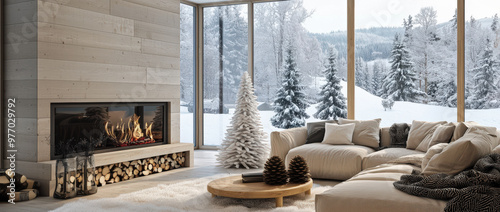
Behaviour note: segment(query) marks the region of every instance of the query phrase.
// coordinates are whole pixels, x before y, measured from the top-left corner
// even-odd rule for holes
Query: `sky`
[[[457,0],[356,0],[355,13],[356,28],[365,28],[383,26],[387,27],[390,26],[402,26],[403,20],[410,15],[414,16],[419,12],[420,8],[432,6],[437,12],[437,17],[438,23],[450,21],[455,13],[456,4]],[[326,33],[339,30],[345,31],[347,27],[347,0],[303,0],[304,6],[307,10],[315,12],[312,15],[303,25],[311,32],[318,33]],[[500,13],[500,0],[466,0],[466,19],[468,19],[471,15],[478,19],[492,16],[496,13]]]

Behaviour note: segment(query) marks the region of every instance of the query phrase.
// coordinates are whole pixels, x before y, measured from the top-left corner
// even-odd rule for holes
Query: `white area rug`
[[[212,177],[185,181],[168,185],[160,184],[156,187],[151,188],[132,193],[124,194],[114,198],[106,198],[95,200],[91,200],[81,199],[64,205],[53,211],[58,212],[64,212],[69,211],[73,212],[104,211],[118,212],[127,211],[176,211],[200,211],[207,212],[236,211],[240,212],[251,211],[314,211],[314,195],[323,192],[332,187],[318,187],[312,189],[312,194],[308,196],[301,194],[284,198],[284,207],[279,208],[275,208],[275,199],[246,200],[221,197],[212,198],[211,194],[207,190],[207,185],[211,180],[229,175],[221,175]]]

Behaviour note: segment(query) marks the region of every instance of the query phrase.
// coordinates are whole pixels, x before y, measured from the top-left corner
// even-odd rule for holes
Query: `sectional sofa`
[[[399,180],[401,176],[411,174],[413,170],[422,171],[421,162],[430,159],[433,155],[428,156],[427,152],[441,153],[449,144],[436,145],[425,151],[421,151],[409,148],[386,148],[381,150],[377,147],[353,144],[345,145],[336,145],[321,143],[315,143],[305,144],[308,136],[308,131],[306,127],[271,132],[271,155],[282,157],[287,165],[295,155],[300,155],[305,158],[308,163],[312,178],[337,180],[344,181],[331,189],[321,194],[316,195],[316,211],[423,211],[427,212],[434,211],[443,211],[446,205],[446,201],[425,198],[409,195],[394,188],[393,183]],[[378,146],[391,146],[391,137],[389,133],[389,127],[381,127],[378,132]],[[454,126],[453,137],[449,140],[458,140],[472,125],[465,123],[447,123]],[[488,128],[490,131],[494,129],[495,136],[489,141],[490,145],[481,153],[496,151],[500,153],[499,139],[500,132],[496,128]],[[420,135],[420,138],[429,139],[428,135]],[[427,133],[436,132],[427,129]],[[455,131],[463,131],[457,134]],[[357,133],[364,133],[359,131]]]

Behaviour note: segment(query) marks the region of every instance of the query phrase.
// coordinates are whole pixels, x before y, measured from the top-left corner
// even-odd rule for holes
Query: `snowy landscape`
[[[394,107],[390,110],[384,111],[381,102],[382,98],[373,95],[360,88],[356,87],[356,118],[362,120],[378,118],[382,119],[380,127],[388,127],[395,123],[399,123],[403,122],[410,123],[414,120],[437,121],[456,121],[456,116],[457,112],[456,108],[452,108],[407,102],[395,102]],[[204,145],[220,145],[225,135],[227,127],[229,126],[234,109],[231,107],[229,114],[205,114],[204,119],[209,121],[210,124],[204,124]],[[468,117],[479,117],[473,120],[484,125],[500,127],[498,119],[500,116],[500,109],[491,109],[487,110],[466,110]],[[193,135],[193,115],[187,111],[187,107],[181,107],[181,122],[183,123],[181,131],[181,138],[191,138]],[[272,131],[284,130],[272,126],[270,120],[274,113],[273,111],[261,111],[261,120],[264,130],[269,136]],[[316,112],[316,105],[311,105],[307,110],[308,115]],[[343,87],[342,91],[345,96],[347,95],[347,82],[341,82]],[[308,122],[321,121],[312,117],[306,121]]]
[[[454,11],[438,11],[430,5],[419,8],[418,12],[408,14],[400,20],[400,24],[356,29],[355,92],[355,119],[382,118],[381,126],[389,126],[394,123],[416,120],[435,121],[457,121],[457,103],[456,16],[450,15]],[[255,4],[255,41],[254,84],[258,102],[273,106],[274,110],[260,111],[263,128],[268,133],[285,128],[303,126],[306,122],[319,121],[319,115],[323,119],[333,119],[346,116],[347,79],[347,35],[345,30],[337,30],[326,33],[312,33],[304,26],[305,21],[314,16],[314,12],[305,8],[303,0]],[[204,65],[204,145],[220,145],[233,114],[241,75],[247,68],[248,37],[247,33],[246,5],[205,8]],[[496,117],[500,117],[500,78],[500,26],[497,13],[487,14],[467,14],[466,26],[465,73],[466,80],[465,95],[466,119],[485,125],[500,127]],[[181,142],[193,142],[193,114],[188,111],[193,101],[193,42],[192,11],[188,8],[181,8],[181,32],[181,111]],[[448,18],[437,19],[444,12]],[[394,102],[392,109],[387,106],[388,102]],[[357,27],[367,24],[356,22]],[[318,107],[324,110],[321,115]],[[386,107],[381,105],[384,100]]]

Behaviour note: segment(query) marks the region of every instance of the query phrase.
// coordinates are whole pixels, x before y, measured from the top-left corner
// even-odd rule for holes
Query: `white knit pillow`
[[[323,141],[321,142],[326,144],[345,145],[352,145],[352,138],[355,126],[355,124],[354,123],[350,124],[346,124],[340,125],[333,123],[326,123],[325,126],[325,135]]]

